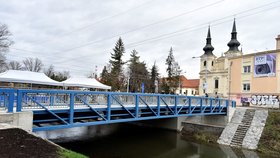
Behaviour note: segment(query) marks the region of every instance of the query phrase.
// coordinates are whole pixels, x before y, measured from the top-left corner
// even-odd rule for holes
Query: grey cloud
[[[219,0],[203,1],[205,0],[191,1],[180,0],[172,1],[165,1],[157,0],[153,1],[117,0],[109,0],[105,1],[95,0],[73,1],[63,0],[59,1],[53,0],[39,1],[33,0],[27,1],[11,0],[4,2],[0,7],[0,17],[10,28],[14,36],[15,44],[13,47],[39,52],[35,53],[11,50],[7,56],[10,60],[23,58],[31,56],[41,58],[45,65],[54,64],[55,68],[59,70],[68,70],[75,75],[83,75],[93,71],[94,66],[97,64],[101,71],[103,67],[109,60],[113,48],[118,37],[117,35],[179,14],[202,6],[206,4],[211,4]],[[173,46],[175,51],[174,54],[182,69],[187,72],[187,76],[198,77],[199,65],[199,60],[193,60],[189,57],[198,56],[203,53],[202,48],[204,47],[208,23],[214,20],[273,1],[249,0],[250,1],[233,0],[227,0],[216,5],[155,25],[120,36],[123,38],[126,49],[125,59],[128,59],[131,50],[136,49],[143,60],[150,66],[156,61],[162,75],[166,74],[165,60],[168,54],[169,47]],[[275,49],[275,38],[279,32],[280,23],[275,19],[275,15],[279,15],[280,11],[276,8],[259,14],[242,19],[237,15],[237,22],[238,40],[240,41],[245,52],[252,52],[255,50]],[[228,49],[227,44],[230,38],[233,16],[229,16],[227,20],[230,20],[219,25],[212,23],[211,29],[213,44],[215,48],[214,53],[218,56]],[[187,31],[171,38],[146,42],[142,44],[137,43],[129,48],[129,44],[149,39],[164,34],[191,27],[196,26],[194,31]],[[69,51],[64,51],[93,41],[100,41],[91,45]],[[76,29],[85,27],[90,26],[88,27],[75,32]],[[136,8],[124,13],[123,12],[130,8]],[[110,18],[118,13],[120,15]],[[66,34],[70,31],[74,33]],[[114,36],[117,37],[107,39]]]

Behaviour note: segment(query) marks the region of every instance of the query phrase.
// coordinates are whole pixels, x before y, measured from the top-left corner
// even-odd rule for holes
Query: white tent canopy
[[[45,85],[49,85],[62,86],[64,85],[60,82],[55,81],[51,79],[43,73],[37,72],[26,71],[16,70],[8,70],[8,71],[1,73],[0,74],[0,81],[5,82],[10,82],[25,83],[38,84]]]
[[[97,80],[93,78],[79,77],[70,77],[70,78],[62,82],[64,86],[71,87],[81,87],[90,88],[107,89],[111,89],[111,87],[103,84],[97,81]]]

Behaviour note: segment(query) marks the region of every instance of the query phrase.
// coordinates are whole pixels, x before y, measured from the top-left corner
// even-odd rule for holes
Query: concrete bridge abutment
[[[0,113],[0,124],[5,125],[5,127],[9,127],[8,126],[11,128],[13,127],[17,128],[20,128],[26,131],[31,132],[32,132],[33,120],[33,112],[31,111],[24,111],[26,112],[22,112],[6,113]]]

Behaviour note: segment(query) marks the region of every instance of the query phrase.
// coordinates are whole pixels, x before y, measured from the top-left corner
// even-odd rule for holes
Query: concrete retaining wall
[[[0,123],[7,124],[8,124],[14,127],[23,129],[24,130],[30,132],[32,132],[33,120],[33,113],[30,111],[26,112],[22,112],[8,113],[0,113]]]
[[[257,149],[257,146],[262,134],[266,121],[268,114],[268,110],[256,110],[255,115],[252,121],[251,125],[244,138],[242,145],[242,147],[249,149]]]
[[[251,124],[243,140],[242,145],[243,148],[252,149],[256,149],[260,138],[264,127],[265,125],[266,119],[268,115],[268,111],[263,109],[257,109],[254,116]],[[230,144],[235,133],[238,127],[238,126],[242,124],[242,120],[246,110],[246,108],[237,108],[231,121],[226,127],[222,133],[218,141],[219,144],[227,145],[231,145]]]
[[[222,132],[224,128],[223,126],[215,126],[204,124],[195,124],[186,122],[182,122],[184,132],[185,131],[192,132],[196,132],[201,131],[209,133],[216,135],[218,135],[219,136]]]

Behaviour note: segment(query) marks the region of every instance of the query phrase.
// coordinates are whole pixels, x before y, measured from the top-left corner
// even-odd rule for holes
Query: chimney
[[[278,37],[276,39],[276,49],[280,49],[280,35],[278,35]]]

